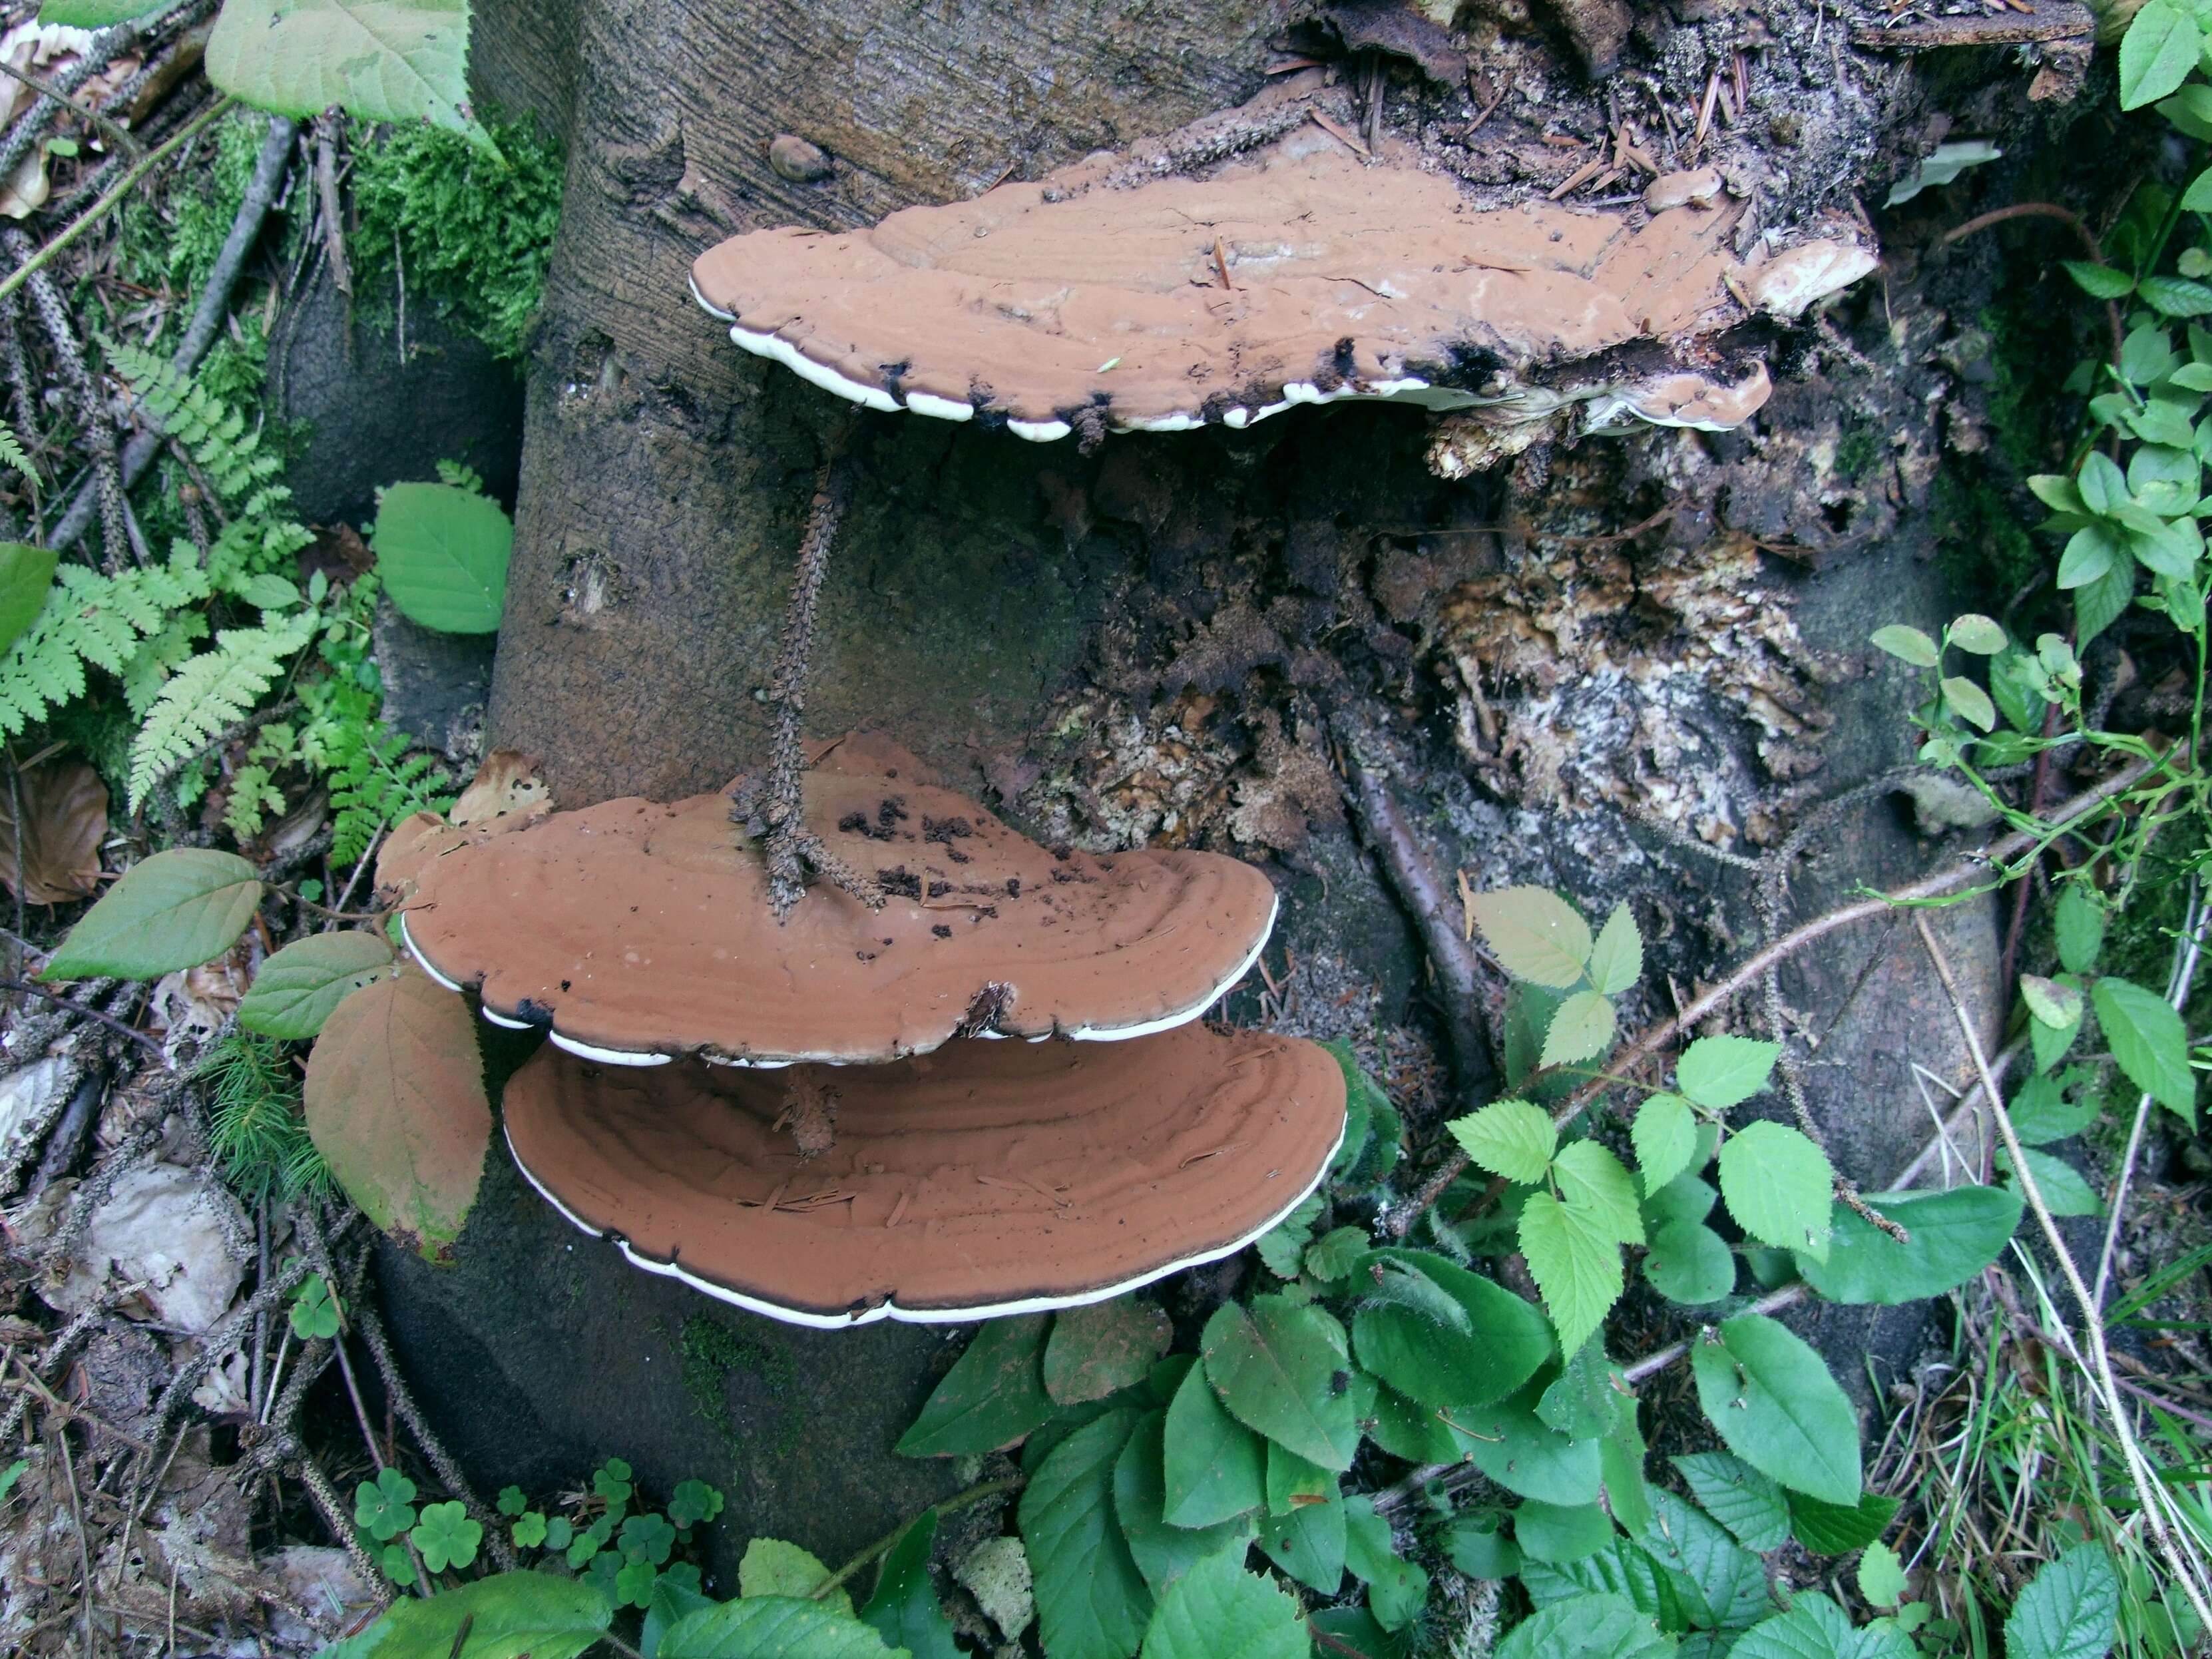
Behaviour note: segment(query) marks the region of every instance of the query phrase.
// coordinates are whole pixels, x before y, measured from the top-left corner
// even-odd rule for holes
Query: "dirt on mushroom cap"
[[[878,1066],[769,1074],[690,1063],[645,1073],[595,1067],[546,1047],[509,1082],[503,1105],[510,1149],[531,1181],[580,1227],[617,1236],[634,1261],[773,1316],[834,1326],[880,1318],[946,1322],[1097,1299],[1242,1246],[1296,1206],[1321,1178],[1344,1133],[1346,1091],[1341,1069],[1328,1051],[1294,1037],[1194,1026],[1120,1044],[957,1042],[916,1060]],[[805,1158],[778,1124],[794,1081],[837,1094],[837,1139],[827,1152]]]
[[[842,857],[880,882],[891,896],[874,913],[827,885],[812,888],[783,924],[771,916],[763,865],[718,793],[666,805],[625,798],[500,834],[415,820],[396,831],[379,866],[380,888],[404,902],[404,935],[420,961],[449,983],[481,987],[487,1015],[501,1024],[550,1023],[556,1041],[617,1063],[698,1052],[744,1064],[881,1061],[933,1049],[964,1029],[1018,1036],[1128,1037],[1195,1018],[1250,966],[1273,922],[1276,896],[1265,874],[1233,859],[1201,853],[1057,854],[1030,842],[964,798],[929,781],[919,762],[894,746],[864,736],[839,744],[806,776],[807,822]]]

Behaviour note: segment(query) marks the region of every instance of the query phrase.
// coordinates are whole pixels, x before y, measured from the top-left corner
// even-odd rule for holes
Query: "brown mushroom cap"
[[[1740,269],[1728,250],[1740,203],[1599,213],[1537,201],[1480,210],[1450,178],[1407,165],[1366,166],[1310,124],[1203,177],[1157,177],[1125,187],[1111,158],[1093,158],[1037,183],[1006,184],[968,202],[900,210],[871,229],[836,234],[787,228],[750,232],[711,248],[694,264],[692,286],[702,306],[732,323],[732,340],[845,397],[880,410],[1005,422],[1023,437],[1053,440],[1093,419],[1117,429],[1180,430],[1216,420],[1237,427],[1293,405],[1353,397],[1401,398],[1441,407],[1531,403],[1534,413],[1710,364],[1682,360],[1681,341],[1745,319],[1727,284]],[[1714,373],[1717,385],[1747,386],[1741,365]]]
[[[504,1092],[505,1131],[515,1161],[538,1191],[585,1231],[614,1236],[632,1261],[755,1311],[793,1322],[831,1328],[889,1318],[921,1322],[963,1321],[1101,1300],[1186,1267],[1230,1254],[1273,1226],[1319,1183],[1341,1139],[1346,1114],[1344,1075],[1328,1051],[1294,1037],[1194,1026],[1115,1045],[957,1042],[919,1058],[878,1066],[769,1073],[688,1064],[647,1073],[594,1067],[547,1046],[519,1069]],[[803,1158],[779,1125],[795,1086],[835,1092],[837,1135],[826,1153]]]
[[[453,829],[431,818],[401,826],[379,863],[380,888],[404,899],[403,934],[423,967],[452,987],[480,987],[486,1018],[511,1027],[550,1023],[556,1043],[608,1063],[653,1064],[690,1052],[735,1064],[872,1063],[929,1051],[959,1033],[1118,1040],[1193,1020],[1248,970],[1271,928],[1277,897],[1265,874],[1230,857],[1192,852],[1058,854],[1029,841],[962,796],[933,783],[914,757],[879,740],[854,737],[835,746],[805,777],[806,821],[836,854],[886,887],[885,907],[872,912],[826,882],[813,888],[782,924],[772,917],[763,862],[718,793],[665,805],[632,798],[553,814],[520,828]]]

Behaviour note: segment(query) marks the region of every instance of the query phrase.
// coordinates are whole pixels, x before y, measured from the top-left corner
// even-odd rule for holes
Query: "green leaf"
[[[2122,109],[2134,110],[2176,91],[2195,66],[2203,46],[2203,36],[2189,11],[2173,0],[2147,0],[2130,22],[2120,46],[2118,76]]]
[[[1594,990],[1578,990],[1565,997],[1547,1026],[1539,1062],[1544,1067],[1567,1065],[1603,1054],[1611,1046],[1615,1029],[1615,1013],[1610,1000]]]
[[[1954,714],[1984,732],[1991,731],[1996,723],[1996,709],[1986,692],[1972,680],[1961,677],[1953,676],[1943,678],[1939,686],[1944,705]]]
[[[1229,1415],[1208,1382],[1201,1365],[1193,1365],[1176,1389],[1166,1418],[1164,1463],[1164,1518],[1171,1525],[1190,1528],[1206,1528],[1262,1508],[1265,1502],[1264,1467],[1266,1443]]]
[[[99,29],[164,10],[176,0],[46,0],[39,11],[40,22],[88,29]]]
[[[1350,1271],[1352,1285],[1376,1293],[1354,1314],[1353,1339],[1360,1363],[1368,1371],[1422,1405],[1453,1412],[1499,1400],[1524,1384],[1549,1356],[1553,1340],[1542,1315],[1522,1297],[1434,1253],[1394,1248],[1373,1252],[1357,1261]],[[1426,1305],[1419,1294],[1384,1295],[1385,1287],[1445,1297],[1444,1308]]]
[[[1691,1105],[1682,1097],[1668,1092],[1650,1096],[1638,1110],[1631,1129],[1631,1142],[1637,1158],[1643,1190],[1648,1198],[1688,1169],[1697,1145],[1697,1124]]]
[[[470,491],[443,484],[410,483],[390,486],[382,494],[371,538],[380,574],[394,604],[410,619],[434,631],[456,634],[490,634],[500,625],[514,526],[495,502]]]
[[[468,1516],[464,1504],[457,1500],[426,1505],[409,1535],[428,1571],[434,1573],[467,1567],[473,1562],[483,1535],[481,1523]]]
[[[1540,1420],[1572,1439],[1602,1437],[1614,1431],[1623,1420],[1633,1417],[1633,1394],[1624,1386],[1616,1386],[1617,1378],[1601,1343],[1592,1340],[1569,1355],[1557,1377],[1545,1389],[1535,1408]]]
[[[1494,1659],[1658,1659],[1674,1651],[1672,1641],[1659,1633],[1655,1620],[1623,1597],[1608,1594],[1590,1594],[1570,1597],[1542,1608],[1514,1626],[1494,1649]]]
[[[1205,1374],[1231,1414],[1248,1426],[1326,1468],[1347,1469],[1360,1436],[1346,1384],[1346,1351],[1341,1331],[1325,1312],[1278,1296],[1256,1297],[1248,1307],[1227,1303],[1209,1319],[1201,1337]]]
[[[1718,1160],[1720,1187],[1731,1215],[1747,1234],[1766,1243],[1823,1258],[1827,1254],[1834,1177],[1827,1156],[1797,1128],[1761,1120],[1745,1126],[1723,1144]]]
[[[1996,622],[1984,615],[1972,612],[1963,614],[1954,619],[1948,634],[1948,642],[1960,649],[1982,656],[1992,656],[2004,649],[2008,641],[2004,630]]]
[[[1765,1089],[1780,1053],[1777,1043],[1726,1035],[1697,1039],[1684,1052],[1677,1066],[1677,1086],[1692,1102],[1712,1110],[1728,1110]]]
[[[2091,1001],[2114,1059],[2132,1084],[2181,1117],[2193,1129],[2195,1123],[2196,1078],[2190,1066],[2187,1031],[2180,1016],[2163,998],[2124,980],[2108,976],[2099,979],[2091,989]]]
[[[1904,1599],[1910,1587],[1901,1559],[1894,1550],[1887,1545],[1877,1541],[1868,1547],[1859,1563],[1856,1579],[1861,1594],[1870,1606],[1887,1608],[1896,1607]]]
[[[1052,1416],[1054,1407],[1042,1383],[1041,1363],[1048,1328],[1046,1316],[1035,1315],[989,1321],[982,1324],[961,1358],[934,1389],[916,1421],[896,1443],[896,1451],[908,1457],[979,1455],[1021,1440]]]
[[[1845,1207],[1837,1207],[1829,1251],[1823,1261],[1800,1252],[1796,1260],[1800,1273],[1816,1291],[1832,1302],[1894,1306],[1942,1293],[1968,1281],[1996,1259],[2016,1229],[2022,1209],[2020,1195],[2006,1188],[1972,1184],[1942,1192],[1872,1195],[1866,1200],[1874,1209],[1907,1229],[1910,1242],[1899,1243]]]
[[[1365,1495],[1346,1497],[1346,1568],[1369,1587],[1368,1606],[1376,1622],[1388,1631],[1402,1630],[1414,1622],[1425,1604],[1430,1587],[1426,1573],[1397,1554],[1389,1522],[1376,1513],[1372,1499]]]
[[[2137,577],[2131,560],[2117,561],[2101,577],[2075,590],[2076,628],[2075,649],[2083,650],[2130,606],[2134,595]]]
[[[2103,1659],[2116,1635],[2120,1595],[2119,1580],[2106,1552],[2099,1544],[2087,1543],[2075,1546],[2042,1567],[2019,1597],[2004,1626],[2006,1659]]]
[[[1508,975],[1556,990],[1581,986],[1594,944],[1583,918],[1559,896],[1545,889],[1525,885],[1467,896],[1466,911]]]
[[[2127,273],[2107,265],[2086,261],[2067,260],[2060,262],[2079,288],[2093,298],[2102,300],[2118,300],[2131,293],[2134,288],[2134,279]]]
[[[1282,1571],[1323,1596],[1335,1595],[1340,1587],[1345,1566],[1346,1534],[1345,1504],[1340,1489],[1334,1486],[1321,1502],[1296,1505],[1285,1516],[1267,1517],[1258,1539],[1263,1551]]]
[[[2184,192],[2180,204],[2183,210],[2203,213],[2212,212],[2212,168],[2198,173]]]
[[[36,619],[47,601],[58,556],[56,550],[0,540],[0,652],[4,652]]]
[[[447,1260],[473,1204],[491,1136],[491,1115],[477,1041],[477,1025],[461,996],[410,970],[377,981],[345,1000],[328,1018],[309,1058],[303,1090],[306,1127],[340,1186],[381,1230],[430,1261]]]
[[[2154,275],[2142,279],[2136,287],[2139,296],[2161,316],[2183,318],[2200,316],[2212,312],[2212,289],[2203,283],[2180,277]]]
[[[1653,1234],[1650,1249],[1643,1263],[1644,1273],[1655,1290],[1668,1300],[1686,1306],[1702,1306],[1721,1300],[1733,1291],[1736,1277],[1736,1258],[1724,1240],[1711,1228],[1698,1222],[1677,1221],[1661,1227]]]
[[[1553,1159],[1552,1174],[1565,1203],[1585,1212],[1621,1243],[1641,1243],[1644,1239],[1635,1183],[1626,1169],[1610,1150],[1593,1140],[1581,1140],[1563,1148]]]
[[[1855,1505],[1838,1505],[1823,1502],[1799,1492],[1788,1494],[1792,1533],[1801,1545],[1815,1554],[1840,1555],[1862,1548],[1878,1539],[1894,1517],[1900,1504],[1896,1498],[1864,1492]]]
[[[638,1644],[646,1659],[656,1659],[666,1632],[690,1614],[716,1604],[702,1593],[701,1571],[695,1565],[681,1564],[657,1574],[648,1592]],[[916,1655],[915,1659],[961,1659],[949,1649],[943,1654]]]
[[[928,1572],[931,1550],[939,1522],[936,1510],[927,1509],[901,1533],[885,1556],[874,1589],[859,1618],[878,1633],[887,1646],[908,1652],[914,1659],[963,1659]]]
[[[341,1328],[340,1309],[327,1280],[318,1273],[304,1281],[292,1300],[288,1316],[295,1337],[302,1341],[335,1338]]]
[[[44,981],[99,976],[153,981],[170,972],[204,963],[227,951],[252,920],[263,892],[252,865],[234,854],[208,849],[175,848],[155,854],[135,866],[80,918],[37,977]]]
[[[1939,647],[1931,637],[1920,629],[1900,624],[1891,624],[1878,629],[1870,636],[1870,642],[1887,654],[1916,667],[1935,668],[1940,661]]]
[[[1600,1505],[1559,1506],[1526,1500],[1514,1512],[1515,1538],[1524,1553],[1537,1560],[1557,1563],[1578,1560],[1607,1547],[1614,1535],[1612,1519]]]
[[[1698,1175],[1686,1173],[1674,1178],[1656,1193],[1647,1197],[1641,1207],[1648,1231],[1654,1232],[1677,1223],[1703,1221],[1718,1203],[1718,1191]],[[1693,1153],[1692,1166],[1699,1166],[1702,1161]]]
[[[1165,1412],[1157,1410],[1145,1413],[1116,1459],[1112,1480],[1115,1512],[1131,1556],[1151,1590],[1157,1595],[1197,1562],[1215,1554],[1231,1551],[1240,1561],[1257,1528],[1255,1517],[1249,1512],[1208,1527],[1194,1528],[1176,1526],[1165,1519],[1164,1474]]]
[[[1332,1230],[1308,1247],[1304,1255],[1304,1271],[1310,1278],[1330,1284],[1344,1279],[1354,1261],[1370,1248],[1369,1235],[1364,1228],[1348,1225]]]
[[[1019,1531],[1031,1563],[1043,1645],[1054,1659],[1124,1659],[1135,1650],[1152,1609],[1152,1597],[1122,1535],[1114,1507],[1114,1472],[1141,1414],[1127,1408],[1109,1413],[1065,1437],[1032,1472],[1018,1508]]]
[[[1617,904],[1597,936],[1588,963],[1590,979],[1597,991],[1607,996],[1619,996],[1633,988],[1643,974],[1643,942],[1638,930],[1626,903]]]
[[[490,142],[469,111],[465,71],[470,20],[466,0],[227,0],[205,49],[209,79],[243,101],[275,113],[308,118],[335,105],[364,121],[404,123],[424,120],[463,134],[488,147]]]
[[[1595,1439],[1572,1440],[1544,1423],[1535,1410],[1553,1377],[1542,1374],[1510,1399],[1454,1419],[1472,1438],[1465,1438],[1463,1456],[1497,1484],[1522,1497],[1569,1507],[1590,1503],[1598,1498],[1601,1477],[1601,1447]]]
[[[237,1011],[240,1024],[266,1036],[303,1041],[316,1035],[342,1000],[376,978],[392,961],[392,950],[381,936],[370,931],[315,934],[283,947],[264,962]]]
[[[1692,1365],[1701,1406],[1729,1450],[1785,1486],[1835,1504],[1855,1504],[1860,1495],[1859,1425],[1849,1401],[1814,1350],[1778,1322],[1765,1315],[1747,1314],[1732,1318],[1692,1344]]]
[[[662,1637],[657,1659],[899,1659],[904,1650],[889,1648],[876,1630],[822,1602],[778,1596],[759,1596],[708,1606],[675,1622]]]
[[[755,1537],[748,1542],[738,1565],[738,1591],[741,1597],[778,1596],[814,1600],[816,1589],[831,1576],[829,1566],[798,1544],[770,1537]],[[849,1595],[841,1588],[821,1601],[851,1616],[854,1610]],[[647,1517],[633,1516],[623,1525],[623,1540],[626,1547],[633,1527]],[[660,1544],[660,1559],[666,1559],[666,1540],[654,1540]]]
[[[1557,1132],[1547,1111],[1523,1100],[1498,1100],[1446,1126],[1474,1163],[1514,1182],[1531,1184],[1543,1180],[1556,1147]]]
[[[465,1628],[467,1659],[574,1659],[601,1639],[611,1623],[614,1609],[600,1593],[580,1581],[543,1572],[520,1571],[497,1574],[423,1600],[404,1596],[369,1628],[322,1651],[325,1659],[446,1659],[459,1648]]]
[[[2081,1099],[2069,1100],[2068,1089],[2078,1087],[2079,1073],[2071,1069],[2061,1078],[2041,1073],[2027,1079],[2014,1094],[2009,1104],[2016,1137],[2028,1146],[2040,1146],[2080,1133],[2097,1116],[2100,1108],[2094,1092],[2082,1089]]]
[[[2086,974],[2095,969],[2101,950],[2106,924],[2105,910],[2086,883],[2078,879],[2064,884],[2053,908],[2053,923],[2056,943],[2062,967],[2073,974]]]
[[[1916,1659],[1913,1644],[1893,1626],[1881,1622],[1855,1631],[1847,1616],[1831,1598],[1814,1591],[1799,1591],[1788,1612],[1762,1620],[1741,1637],[1729,1651],[1731,1659]]]
[[[2082,1016],[2082,999],[2079,990],[2040,975],[2023,973],[2020,977],[2023,1000],[2033,1018],[2052,1029],[2068,1029],[2078,1024]]]
[[[1162,1595],[1143,1637],[1142,1659],[1306,1659],[1314,1650],[1299,1604],[1263,1576],[1245,1572],[1238,1559],[1223,1555],[1202,1562],[1188,1571]]]
[[[2071,1164],[2053,1155],[2030,1148],[2023,1148],[2023,1159],[2045,1205],[2055,1217],[2093,1216],[2103,1213],[2102,1201],[2085,1176]],[[2013,1164],[2008,1153],[2000,1149],[1996,1158],[1997,1168],[2009,1172]]]
[[[1653,1492],[1654,1519],[1640,1536],[1641,1546],[1669,1577],[1692,1625],[1721,1629],[1740,1628],[1757,1620],[1771,1607],[1765,1568],[1758,1555],[1741,1546],[1714,1520],[1670,1491]]]
[[[1445,1553],[1455,1569],[1470,1578],[1499,1580],[1519,1575],[1522,1564],[1518,1546],[1500,1533],[1497,1511],[1478,1512],[1461,1516],[1449,1526],[1442,1540]]]
[[[1067,1406],[1100,1399],[1142,1381],[1168,1346],[1170,1332],[1165,1315],[1157,1307],[1129,1295],[1064,1310],[1055,1316],[1042,1360],[1042,1375],[1046,1393],[1056,1405]]]
[[[1543,1296],[1565,1351],[1572,1352],[1597,1330],[1625,1286],[1624,1273],[1617,1231],[1604,1218],[1583,1206],[1561,1202],[1547,1191],[1529,1194],[1519,1222],[1518,1242],[1530,1272]]]
[[[378,1542],[388,1541],[413,1527],[417,1515],[412,1503],[417,1493],[416,1484],[394,1468],[380,1470],[375,1480],[357,1485],[355,1496],[355,1524],[368,1531]]]
[[[1789,1542],[1790,1512],[1783,1490],[1771,1479],[1730,1453],[1712,1452],[1675,1456],[1671,1461],[1702,1506],[1747,1548],[1762,1553],[1776,1549]]]

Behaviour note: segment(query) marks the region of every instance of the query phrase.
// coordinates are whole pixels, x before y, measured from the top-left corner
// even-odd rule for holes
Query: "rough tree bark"
[[[1866,659],[1869,628],[1945,611],[1924,502],[1938,442],[1937,346],[1988,272],[1966,265],[1895,277],[1843,308],[1848,347],[1802,331],[1759,428],[1717,441],[1678,433],[1533,453],[1504,475],[1445,484],[1425,464],[1430,419],[1404,409],[1305,410],[1244,432],[1110,439],[1097,456],[904,416],[861,416],[852,441],[862,478],[830,581],[809,716],[817,735],[861,723],[887,732],[1030,827],[1089,841],[1194,840],[1269,861],[1287,897],[1283,942],[1235,1012],[1358,1042],[1426,1125],[1489,1065],[1431,1006],[1416,932],[1340,799],[1322,731],[1352,734],[1438,872],[1561,884],[1597,907],[1629,900],[1653,942],[1651,983],[1629,1019],[1668,1012],[1668,989],[1740,955],[1763,925],[1747,873],[1683,849],[1699,838],[1757,853],[1827,799],[1908,757],[1900,683]],[[561,804],[706,790],[762,757],[774,630],[815,468],[843,405],[736,350],[687,295],[685,267],[704,245],[760,224],[854,225],[1171,128],[1255,93],[1279,42],[1330,49],[1288,0],[954,0],[802,6],[786,0],[486,0],[476,64],[488,100],[538,112],[570,142],[564,222],[530,370],[514,565],[490,710],[490,742],[538,755]],[[385,1291],[407,1358],[469,1457],[495,1480],[573,1479],[587,1456],[625,1455],[658,1489],[696,1474],[732,1491],[729,1538],[773,1528],[835,1559],[943,1491],[951,1474],[888,1452],[951,1348],[944,1333],[888,1327],[825,1335],[775,1328],[634,1272],[562,1224],[496,1159],[454,1271],[388,1260]],[[1834,208],[1923,145],[1936,103],[2017,125],[2035,119],[2016,54],[1946,59],[1941,100],[1911,64],[1850,46],[1850,7],[1561,4],[1463,9],[1470,83],[1437,88],[1393,66],[1383,116],[1486,191],[1546,191],[1571,169],[1547,131],[1605,140],[1615,110],[1678,161],[1707,106],[1705,156],[1736,172],[1769,225]],[[1909,1066],[1960,1074],[1906,935],[1863,935],[1784,977],[1790,1016],[1821,1039],[1808,1090],[1846,1170],[1879,1185],[1926,1125]],[[1814,837],[1799,902],[1912,873],[1927,848],[1878,794]],[[1995,913],[1977,905],[1948,921],[1994,1006]],[[765,161],[781,132],[805,137],[836,161],[826,185],[790,182]],[[1877,452],[1855,472],[1838,464],[1841,438],[1868,428]],[[1200,1310],[1218,1279],[1168,1292],[1180,1317]],[[1624,65],[1594,86],[1585,59]]]

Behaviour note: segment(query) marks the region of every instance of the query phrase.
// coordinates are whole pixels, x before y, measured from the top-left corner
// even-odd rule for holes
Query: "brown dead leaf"
[[[299,579],[303,587],[319,570],[333,584],[343,584],[374,568],[375,556],[358,532],[349,526],[317,527],[313,541],[299,554]]]
[[[16,892],[20,850],[22,897],[27,902],[51,904],[75,902],[97,890],[100,872],[100,848],[108,831],[109,794],[95,770],[81,761],[57,759],[18,773],[14,792],[0,785],[0,884]],[[13,811],[19,798],[27,829],[19,840]]]
[[[457,828],[495,825],[501,831],[520,828],[551,812],[553,804],[536,758],[510,749],[492,751],[456,802],[449,818]]]
[[[477,1191],[492,1126],[473,1018],[463,998],[410,967],[348,995],[331,1015],[312,1050],[304,1085],[306,1126],[342,1188],[379,1227],[432,1261],[448,1261]]]

